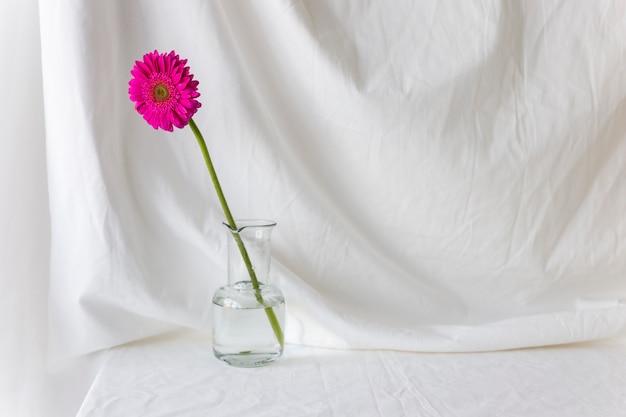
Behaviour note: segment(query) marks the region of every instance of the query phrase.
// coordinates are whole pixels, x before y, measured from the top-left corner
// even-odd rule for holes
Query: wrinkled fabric
[[[432,352],[475,352],[569,343],[623,335],[626,330],[626,49],[625,5],[614,1],[579,3],[551,1],[533,3],[408,1],[400,2],[267,1],[187,2],[144,1],[70,2],[60,0],[40,2],[43,86],[51,242],[49,296],[49,347],[52,360],[94,351],[183,327],[210,331],[212,292],[226,282],[226,236],[221,226],[223,215],[190,128],[170,133],[152,130],[136,112],[126,94],[132,64],[149,50],[174,51],[187,60],[199,84],[202,106],[194,118],[204,135],[233,213],[238,218],[271,218],[279,223],[273,240],[273,276],[287,297],[286,342],[320,347],[386,349]]]
[[[514,417],[537,416],[550,417],[621,416],[626,406],[626,351],[623,346],[604,343],[580,344],[568,346],[482,353],[428,354],[409,352],[373,350],[351,351],[298,346],[292,346],[281,361],[268,367],[253,369],[232,368],[212,358],[209,334],[178,334],[111,350],[76,417],[118,417],[139,415],[145,417],[217,415],[267,417],[282,415],[302,417],[325,417],[355,415],[369,417],[404,416],[433,417]]]

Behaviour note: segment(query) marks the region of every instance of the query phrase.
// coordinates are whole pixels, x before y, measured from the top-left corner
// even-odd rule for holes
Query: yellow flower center
[[[169,89],[164,85],[164,84],[160,83],[154,87],[153,93],[154,91],[154,96],[157,101],[164,101],[168,99],[170,95]]]

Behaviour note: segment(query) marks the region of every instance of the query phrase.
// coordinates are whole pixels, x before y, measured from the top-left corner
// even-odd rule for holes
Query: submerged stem
[[[231,229],[231,233],[236,242],[248,272],[255,294],[256,299],[261,305],[266,306],[261,294],[258,280],[244,243],[238,231],[236,223],[227,203],[207,148],[206,143],[200,131],[194,121],[190,118],[189,125],[200,147],[202,153],[213,184],[228,225]],[[263,308],[281,347],[284,348],[284,334],[272,306]]]

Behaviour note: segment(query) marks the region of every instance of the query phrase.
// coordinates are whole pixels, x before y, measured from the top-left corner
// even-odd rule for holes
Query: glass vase
[[[226,224],[228,244],[228,284],[218,289],[214,294],[212,311],[213,315],[213,350],[216,357],[233,366],[242,367],[256,367],[272,363],[282,356],[284,344],[284,298],[280,289],[271,283],[270,273],[271,253],[271,234],[277,223],[267,220],[238,220],[236,230]]]

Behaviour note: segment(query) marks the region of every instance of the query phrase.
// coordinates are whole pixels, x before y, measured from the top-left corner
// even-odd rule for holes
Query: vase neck
[[[253,268],[257,279],[261,283],[268,283],[270,278],[271,250],[271,235],[277,223],[267,220],[236,220],[236,229],[225,223],[227,233],[228,245],[228,284],[231,285],[241,281],[250,281],[250,276],[249,271],[243,259],[242,253],[237,241],[239,237],[244,246]]]

